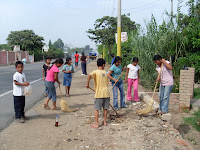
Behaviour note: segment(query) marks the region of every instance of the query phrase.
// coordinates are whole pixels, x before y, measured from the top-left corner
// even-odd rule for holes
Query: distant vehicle
[[[90,52],[89,55],[89,59],[93,61],[94,60],[96,60],[97,54],[96,52]]]

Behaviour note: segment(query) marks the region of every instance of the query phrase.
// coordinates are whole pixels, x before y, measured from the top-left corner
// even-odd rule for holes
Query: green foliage
[[[200,119],[199,121],[200,115],[200,108],[199,110],[194,112],[191,117],[185,117],[184,120],[185,123],[188,124],[192,125],[196,130],[200,132],[200,121],[199,123]]]
[[[13,50],[13,46],[8,46],[8,44],[0,44],[0,50],[4,50],[5,49],[7,51],[12,51]]]
[[[60,39],[59,39],[53,43],[53,47],[56,49],[59,49],[64,50],[64,44],[62,40]],[[50,44],[51,44],[51,43],[50,42]]]
[[[33,50],[31,51],[38,49],[42,49],[43,43],[44,38],[40,36],[35,34],[33,31],[34,30],[23,30],[21,31],[10,31],[12,32],[8,35],[7,39],[8,45],[12,45],[10,46],[16,45],[20,45],[20,49],[24,51],[26,51]]]
[[[195,90],[194,88],[194,95],[193,99],[200,99],[200,88],[196,88]]]

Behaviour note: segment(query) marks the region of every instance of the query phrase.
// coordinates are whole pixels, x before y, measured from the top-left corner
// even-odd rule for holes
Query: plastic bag
[[[24,92],[25,96],[30,96],[32,93],[32,86],[30,84],[28,87],[27,85],[24,89]]]

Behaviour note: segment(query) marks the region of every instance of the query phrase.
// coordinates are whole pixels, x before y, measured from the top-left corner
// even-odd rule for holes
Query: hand
[[[45,81],[45,77],[43,77],[44,82]]]
[[[85,85],[86,88],[90,88],[89,87],[88,83],[87,85]]]
[[[119,81],[116,79],[114,79],[114,82],[117,83]]]
[[[160,81],[160,78],[157,78],[156,81]]]
[[[163,57],[161,61],[163,63],[166,61]]]
[[[30,84],[28,82],[24,82],[24,86],[28,86]]]
[[[126,65],[123,69],[123,71],[127,70],[127,69]]]

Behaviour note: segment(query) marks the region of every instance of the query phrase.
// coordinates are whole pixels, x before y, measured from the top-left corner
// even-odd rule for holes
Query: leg
[[[24,117],[25,115],[24,111],[25,105],[25,96],[21,96],[21,117]]]
[[[51,82],[47,81],[45,81],[45,86],[47,87],[48,91],[48,95],[46,100],[44,104],[45,106],[49,106],[48,105],[49,100],[52,98],[52,89]]]
[[[68,88],[68,94],[70,97],[69,91],[70,93],[70,85]]]
[[[66,86],[65,88],[66,92],[66,96],[68,96],[68,87]]]
[[[120,107],[125,108],[127,107],[125,103],[125,95],[123,83],[121,80],[119,83],[120,97]]]
[[[132,102],[132,93],[131,95],[132,87],[133,82],[132,84],[132,79],[128,78],[128,83],[127,96],[127,100],[131,100]]]
[[[107,126],[107,109],[104,109],[104,126]]]
[[[115,109],[119,109],[118,102],[118,87],[119,83],[118,83],[114,86],[113,91],[113,106]],[[113,81],[112,83],[112,87],[114,85]]]
[[[103,102],[104,116],[104,124],[103,122],[104,126],[107,126],[107,113],[110,106],[110,98],[104,98]]]
[[[159,110],[162,110],[163,101],[164,95],[165,87],[160,85],[159,92],[160,105]]]
[[[82,62],[81,64],[82,74],[84,74],[84,66]]]
[[[14,103],[15,117],[17,119],[21,119],[21,111],[20,100],[19,96],[14,96]]]
[[[169,102],[170,94],[173,88],[173,86],[165,86],[164,94],[163,103],[162,104],[161,111],[165,113],[168,113]]]
[[[84,63],[84,74],[87,75],[86,63]]]
[[[53,105],[52,109],[55,109],[56,107],[56,91],[54,83],[52,81],[52,99]]]
[[[134,89],[134,101],[139,101],[138,90],[138,79],[134,79],[133,83]]]
[[[99,112],[98,110],[95,110],[95,124],[93,126],[94,128],[98,128],[99,126],[98,122]]]

